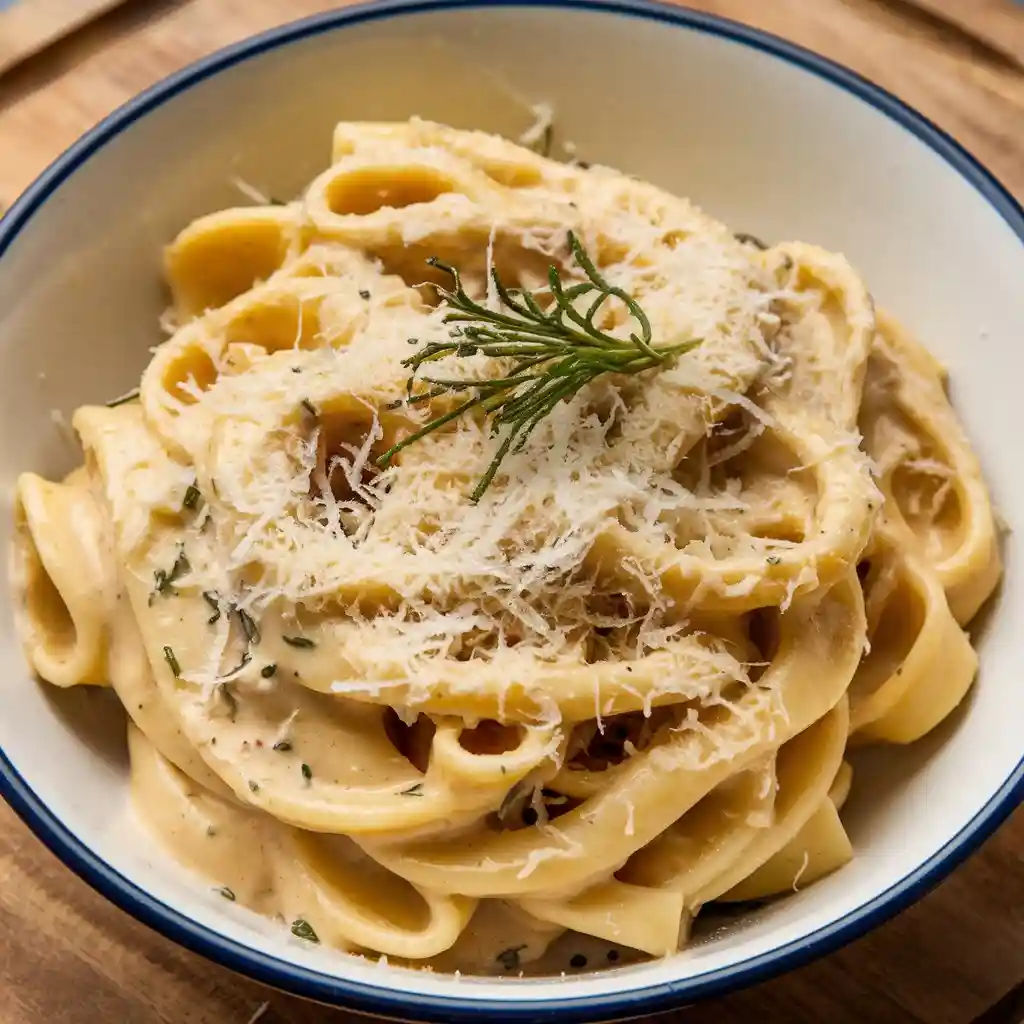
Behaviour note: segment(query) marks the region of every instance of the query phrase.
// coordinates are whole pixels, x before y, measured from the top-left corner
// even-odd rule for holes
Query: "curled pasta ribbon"
[[[534,917],[581,933],[594,936],[657,956],[664,956],[676,951],[688,937],[691,918],[685,911],[681,894],[636,886],[613,880],[594,886],[567,900],[527,898],[520,901],[520,907]]]
[[[285,682],[263,689],[258,670],[233,676],[233,696],[226,706],[217,684],[188,684],[188,678],[202,678],[206,660],[204,647],[209,609],[199,597],[182,593],[172,605],[153,605],[143,619],[143,630],[150,661],[162,694],[181,724],[182,731],[207,764],[241,800],[295,826],[309,830],[357,835],[381,832],[396,834],[472,819],[499,807],[508,788],[559,754],[559,732],[553,727],[526,727],[513,748],[504,753],[460,756],[452,747],[451,727],[442,721],[434,738],[440,753],[424,775],[395,748],[386,728],[384,709],[320,695]],[[137,614],[148,607],[148,586],[128,585]],[[177,677],[167,663],[162,640],[174,629]]]
[[[351,842],[340,837],[322,837],[301,832],[207,792],[197,791],[187,778],[162,756],[136,727],[129,726],[129,744],[137,809],[166,839],[180,861],[217,881],[221,894],[260,911],[307,922],[319,940],[341,949],[365,949],[411,959],[429,958],[451,947],[467,924],[476,901],[423,891],[376,867]]]
[[[841,699],[859,659],[858,629],[850,625],[864,622],[859,587],[847,580],[835,587],[818,602],[797,605],[782,619],[778,653],[758,684],[737,699],[710,731],[684,727],[634,759],[607,787],[548,826],[501,833],[478,832],[460,837],[457,842],[444,839],[387,844],[363,843],[365,849],[385,866],[416,883],[454,893],[514,896],[552,893],[606,876],[692,808],[716,786],[812,724]],[[723,757],[715,747],[731,739],[739,753]]]
[[[487,718],[510,723],[573,722],[704,698],[716,693],[731,683],[747,678],[746,667],[728,650],[717,649],[709,639],[685,636],[631,662],[586,664],[581,658],[561,657],[541,667],[511,651],[507,657],[488,663],[439,658],[425,664],[414,679],[409,679],[398,664],[389,665],[385,659],[376,659],[373,665],[367,664],[364,630],[326,627],[308,632],[317,645],[305,662],[302,684],[319,691],[337,694],[355,701],[403,707],[434,715],[454,715],[470,720]],[[269,649],[283,653],[288,645],[272,627],[268,637]]]
[[[850,684],[851,730],[857,739],[909,743],[924,735],[947,717],[962,700],[976,676],[978,656],[952,613],[937,573],[917,548],[900,543],[900,529],[891,527],[887,521],[875,534],[864,564],[869,649]]]
[[[933,358],[891,317],[881,313],[872,351],[861,423],[865,448],[878,464],[890,523],[902,545],[917,547],[932,566],[946,593],[953,616],[962,625],[971,620],[996,587],[1002,571],[994,518],[980,466],[946,396],[943,377]]]
[[[871,304],[865,288],[844,260],[810,246],[794,244],[778,247],[778,254],[789,259],[793,269],[795,302],[794,320],[779,334],[779,350],[791,363],[790,379],[767,394],[762,407],[769,418],[766,437],[788,455],[789,467],[783,473],[808,473],[813,483],[811,520],[804,534],[770,552],[758,551],[721,558],[709,558],[682,550],[660,551],[643,543],[621,526],[611,526],[596,544],[592,556],[604,574],[621,575],[619,567],[630,559],[657,567],[664,588],[685,605],[699,605],[704,611],[739,612],[759,607],[786,604],[794,595],[832,584],[847,573],[868,540],[879,497],[855,434],[860,393],[874,327]],[[628,576],[621,577],[622,587],[632,586]]]
[[[655,841],[638,851],[619,873],[625,880],[683,894],[686,906],[694,913],[703,904],[721,898],[777,855],[799,833],[824,800],[840,766],[848,729],[848,711],[844,697],[832,711],[779,747],[770,775],[749,771],[746,778],[708,794],[692,813],[682,817]]]
[[[110,625],[111,639],[109,662],[110,683],[135,727],[152,746],[157,753],[195,783],[221,798],[230,798],[232,793],[203,760],[189,742],[157,685],[136,618],[126,594],[121,594],[115,605]]]
[[[494,182],[507,188],[529,188],[558,175],[563,167],[523,147],[503,138],[483,132],[456,129],[414,117],[410,122],[341,122],[336,126],[333,137],[332,160],[334,164],[352,156],[373,155],[378,152],[443,149],[483,173]],[[568,188],[575,179],[574,175],[567,173],[561,177]]]
[[[174,239],[164,252],[164,271],[172,294],[176,315],[183,322],[208,310],[219,308],[268,278],[283,265],[297,244],[301,219],[292,207],[237,208],[210,214],[194,221]]]
[[[853,855],[853,848],[840,819],[839,813],[848,795],[852,779],[852,767],[843,760],[828,793],[792,839],[748,876],[718,898],[720,902],[730,902],[760,900],[804,888],[848,863]]]
[[[278,352],[298,371],[307,371],[306,377],[289,381],[291,388],[279,395],[281,410],[293,412],[303,398],[331,399],[335,396],[310,394],[316,387],[316,375],[311,385],[308,371],[316,372],[315,352],[322,349],[335,350],[346,346],[357,332],[372,328],[380,309],[394,317],[396,305],[420,306],[419,296],[396,279],[380,278],[370,262],[352,253],[343,270],[334,258],[334,269],[345,277],[293,275],[291,271],[281,273],[189,323],[159,350],[142,376],[141,397],[149,421],[173,451],[197,456],[193,424],[197,417],[203,422],[199,400],[220,380],[245,374]],[[372,280],[377,303],[371,308],[362,297]],[[394,382],[397,359],[384,379]],[[392,385],[393,399],[400,391]]]
[[[42,678],[62,688],[80,684],[107,685],[107,619],[113,603],[113,560],[105,521],[89,487],[70,483],[54,484],[30,473],[18,478],[15,502],[15,527],[10,567],[16,617],[27,660]]]

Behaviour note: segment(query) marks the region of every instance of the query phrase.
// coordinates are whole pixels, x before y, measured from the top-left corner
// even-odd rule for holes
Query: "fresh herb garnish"
[[[269,663],[262,668],[260,674],[262,678],[267,679],[273,677],[277,671],[277,667],[276,663]]]
[[[776,555],[771,555],[766,558],[767,565],[776,566],[780,564],[782,560],[780,556]]]
[[[247,641],[251,645],[258,644],[260,640],[260,631],[255,621],[249,613],[244,609],[238,608],[236,612],[240,622]]]
[[[292,743],[287,740],[280,740],[273,745],[272,750],[280,752],[288,752],[292,750]]]
[[[218,894],[228,901],[232,902],[236,902],[236,896],[232,889],[226,886],[222,886],[215,890]]]
[[[528,947],[525,944],[517,946],[508,948],[498,953],[495,959],[505,970],[514,970],[520,967],[520,952]]]
[[[258,793],[260,788],[259,784],[253,780],[249,780],[248,787],[252,793]]]
[[[311,769],[309,765],[305,763],[302,763],[301,768],[301,773],[303,777],[306,782],[310,782],[312,780],[313,774]]]
[[[163,651],[164,657],[168,664],[173,674],[176,678],[180,678],[181,672],[180,665],[171,646],[164,646]]]
[[[282,634],[282,640],[291,646],[297,648],[305,649],[314,648],[316,645],[315,641],[307,637],[299,635],[286,635]]]
[[[423,783],[419,782],[411,786],[404,790],[400,791],[400,795],[409,796],[423,796]]]
[[[762,251],[768,250],[769,246],[757,236],[746,232],[738,232],[733,235],[738,242],[745,244],[750,244]]]
[[[654,368],[663,368],[701,343],[698,339],[653,346],[651,323],[637,301],[603,277],[573,232],[566,237],[574,261],[587,280],[567,285],[554,265],[549,268],[548,286],[553,298],[546,310],[528,289],[507,289],[494,269],[491,277],[503,310],[496,312],[472,300],[465,291],[458,270],[432,257],[426,262],[452,277],[452,290],[438,286],[438,293],[450,309],[443,321],[454,326],[448,341],[427,343],[402,364],[411,370],[405,404],[418,404],[446,394],[467,394],[471,397],[400,441],[376,459],[377,466],[385,467],[398,452],[477,407],[491,419],[491,435],[504,434],[494,458],[471,494],[471,501],[478,501],[491,483],[506,455],[521,450],[534,429],[555,407],[604,373],[635,374]],[[476,380],[422,376],[423,366],[449,356],[469,357],[477,354],[514,361],[505,376]],[[608,300],[622,301],[638,328],[625,340],[598,328],[596,318]],[[426,391],[412,394],[417,378],[429,386]],[[584,299],[588,300],[583,313],[575,307]]]
[[[207,621],[210,625],[217,623],[221,616],[221,610],[219,598],[215,592],[209,591],[203,591],[202,596],[208,605],[212,608],[214,613]]]
[[[111,400],[106,403],[106,408],[114,408],[138,399],[140,396],[139,388],[135,388],[116,398]]]
[[[157,569],[154,574],[154,590],[153,594],[166,595],[173,592],[173,585],[190,572],[191,567],[183,548],[181,548],[170,570]]]
[[[359,290],[359,296],[364,300],[369,300],[371,297],[371,291],[364,289]]]
[[[319,939],[315,931],[306,919],[298,918],[292,923],[291,928],[292,934],[301,939],[314,943],[319,943]]]
[[[201,495],[197,485],[193,482],[186,490],[182,503],[183,509],[192,510],[196,508]]]

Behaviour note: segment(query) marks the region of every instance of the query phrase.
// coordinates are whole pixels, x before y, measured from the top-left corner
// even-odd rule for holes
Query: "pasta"
[[[854,855],[840,815],[855,779],[849,752],[862,742],[912,743],[954,711],[975,678],[978,659],[964,628],[996,587],[1001,571],[993,514],[978,464],[947,400],[944,370],[894,319],[879,310],[845,258],[805,243],[752,244],[682,200],[611,169],[555,161],[502,138],[415,121],[337,126],[331,166],[294,202],[220,211],[190,224],[166,249],[170,337],[157,349],[135,396],[75,413],[85,463],[57,484],[27,472],[18,481],[13,569],[25,655],[38,676],[58,686],[110,685],[126,708],[135,809],[176,858],[227,899],[287,921],[298,939],[439,970],[518,974],[671,954],[685,944],[703,906],[763,899],[806,887]],[[643,332],[679,351],[650,369],[601,373],[557,394],[518,445],[499,450],[485,415],[458,406],[502,360],[453,319],[450,264],[468,296],[495,316],[527,292],[551,311],[562,279],[582,330],[625,342]],[[410,354],[450,345],[428,364],[431,390],[412,392]],[[599,278],[610,291],[586,312],[583,285]]]

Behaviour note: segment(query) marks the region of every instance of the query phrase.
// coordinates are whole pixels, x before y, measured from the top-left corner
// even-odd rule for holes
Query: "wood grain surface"
[[[164,940],[107,903],[51,856],[6,807],[0,806],[0,1024],[247,1024],[257,1016],[262,1024],[352,1024],[365,1018],[304,1003],[231,974]],[[984,1024],[1020,1024],[1024,1007],[1006,995],[1024,979],[1024,810],[1020,810],[985,847],[924,900],[867,937],[802,970],[723,999],[657,1018],[677,1024],[968,1024],[983,1016]],[[1017,196],[1024,199],[1024,11],[1009,0],[704,0],[693,5],[754,24],[833,57],[888,88],[935,120],[985,162]],[[159,78],[201,55],[256,31],[336,4],[306,0],[133,0],[0,77],[0,202],[10,202],[53,157],[110,110]]]

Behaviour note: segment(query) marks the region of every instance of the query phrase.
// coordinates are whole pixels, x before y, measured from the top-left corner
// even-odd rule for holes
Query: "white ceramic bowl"
[[[229,180],[236,175],[275,195],[293,195],[327,161],[331,125],[338,119],[428,118],[515,134],[529,121],[522,101],[553,102],[561,136],[576,141],[581,156],[615,165],[685,194],[735,227],[774,239],[799,237],[845,252],[865,274],[876,297],[922,335],[951,369],[955,400],[1010,527],[1024,518],[1024,482],[1019,445],[1024,348],[1024,211],[955,143],[896,99],[840,67],[770,36],[716,18],[643,2],[501,3],[427,0],[352,8],[285,27],[216,54],[165,81],[112,115],[56,161],[8,213],[0,226],[0,468],[9,495],[19,469],[59,473],[73,458],[50,413],[119,393],[135,382],[158,336],[160,247],[192,217],[241,200]],[[562,980],[470,980],[381,967],[295,942],[281,929],[219,899],[154,848],[128,814],[123,729],[101,694],[52,691],[28,676],[13,632],[7,592],[0,608],[0,790],[28,824],[70,867],[130,913],[195,951],[283,989],[364,1010],[430,1020],[602,1020],[661,1009],[758,980],[840,946],[918,898],[990,834],[1024,796],[1023,578],[1010,533],[1005,584],[983,632],[981,677],[964,709],[935,734],[910,749],[879,751],[860,764],[848,817],[857,856],[851,866],[670,959]]]

